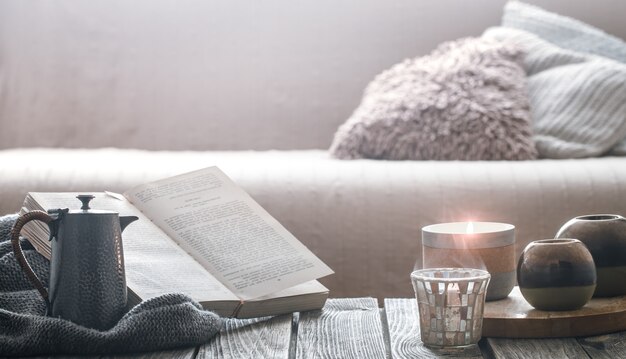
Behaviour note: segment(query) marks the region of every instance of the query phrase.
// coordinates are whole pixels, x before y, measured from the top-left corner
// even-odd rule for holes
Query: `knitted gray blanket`
[[[216,334],[221,326],[222,320],[214,313],[202,310],[201,306],[190,298],[182,294],[168,294],[142,302],[133,308],[112,328],[106,331],[99,331],[83,327],[66,320],[45,316],[46,306],[44,301],[25,276],[13,254],[10,239],[10,231],[18,215],[0,216],[0,356],[56,354],[92,354],[152,351],[188,346],[195,346],[206,342]],[[49,272],[49,262],[34,250],[27,241],[22,240],[22,245],[26,258],[40,279],[47,285]]]

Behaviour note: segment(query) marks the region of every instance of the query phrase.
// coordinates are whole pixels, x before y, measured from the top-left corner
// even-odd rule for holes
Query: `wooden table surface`
[[[626,332],[583,338],[543,339],[515,339],[483,338],[478,346],[463,350],[433,350],[426,347],[420,342],[416,300],[412,299],[385,299],[384,308],[380,309],[376,298],[355,298],[351,299],[329,299],[323,310],[276,317],[247,320],[229,319],[220,333],[212,341],[199,347],[159,352],[119,356],[102,356],[98,358],[186,358],[351,358],[427,358],[450,357],[484,358],[626,358]]]

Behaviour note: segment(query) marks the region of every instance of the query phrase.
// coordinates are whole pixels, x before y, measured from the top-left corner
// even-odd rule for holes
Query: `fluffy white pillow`
[[[537,154],[532,140],[525,74],[521,64],[523,55],[518,46],[487,39],[467,38],[442,44],[428,56],[406,60],[377,76],[366,89],[361,103],[352,115],[337,131],[330,149],[332,155],[341,159],[354,159],[363,158],[397,160],[526,160],[536,158]]]

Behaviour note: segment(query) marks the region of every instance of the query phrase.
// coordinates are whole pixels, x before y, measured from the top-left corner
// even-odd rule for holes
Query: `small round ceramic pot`
[[[596,287],[596,269],[591,254],[582,242],[576,239],[548,239],[531,242],[524,250],[519,259],[517,269],[517,279],[521,293],[530,305],[540,310],[551,311],[558,311],[575,310],[584,306],[591,298]]]
[[[576,217],[564,224],[558,232],[555,238],[576,238],[585,244],[590,251],[596,265],[597,277],[597,286],[593,297],[606,297],[622,295],[626,295],[626,218],[612,214],[598,214]]]

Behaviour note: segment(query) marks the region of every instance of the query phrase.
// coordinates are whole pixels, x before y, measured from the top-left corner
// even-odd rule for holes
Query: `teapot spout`
[[[121,216],[119,217],[121,230],[123,232],[126,227],[131,223],[139,219],[135,216]]]

